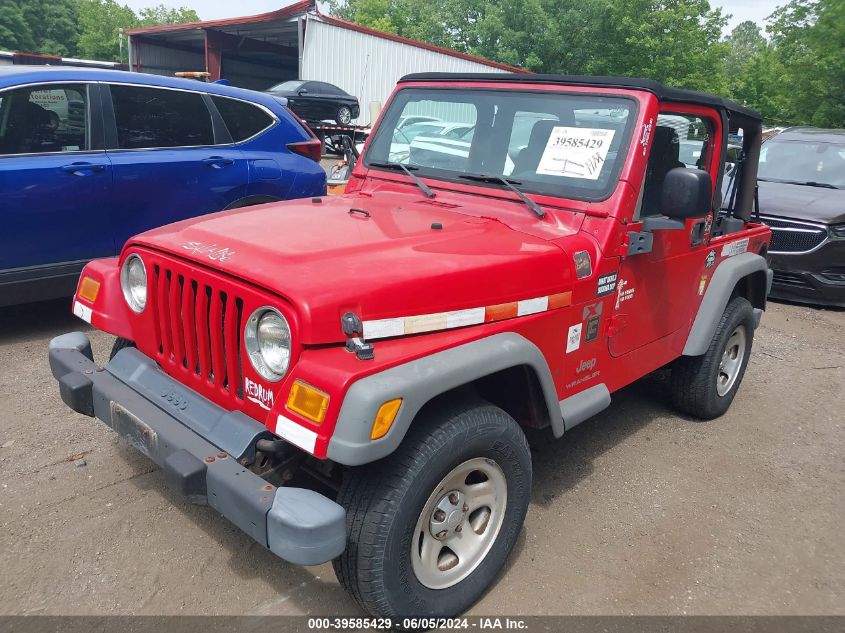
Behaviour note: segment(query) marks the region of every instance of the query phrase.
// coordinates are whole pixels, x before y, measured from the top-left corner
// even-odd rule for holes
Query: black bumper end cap
[[[173,452],[162,462],[166,485],[193,504],[198,505],[207,505],[206,464],[187,450],[182,449]]]
[[[93,392],[93,384],[90,378],[81,373],[75,372],[70,372],[58,379],[61,399],[70,408],[79,413],[92,417],[94,416]]]

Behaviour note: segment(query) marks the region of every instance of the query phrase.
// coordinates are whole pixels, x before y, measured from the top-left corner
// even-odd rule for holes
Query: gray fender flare
[[[770,278],[766,259],[759,254],[747,252],[722,261],[716,269],[705,293],[683,350],[684,356],[697,356],[706,353],[716,329],[719,320],[727,305],[734,288],[741,279],[756,272],[763,272]]]
[[[344,465],[353,466],[371,462],[389,455],[398,447],[415,417],[423,406],[433,398],[443,393],[499,371],[517,366],[527,365],[535,371],[548,409],[553,430],[557,436],[563,434],[563,423],[552,377],[547,361],[537,346],[521,335],[514,333],[500,333],[411,361],[358,380],[349,389],[343,402],[334,431],[327,450],[327,458]],[[403,402],[390,430],[385,436],[377,440],[370,440],[370,433],[376,413],[382,404],[396,398],[402,398]]]

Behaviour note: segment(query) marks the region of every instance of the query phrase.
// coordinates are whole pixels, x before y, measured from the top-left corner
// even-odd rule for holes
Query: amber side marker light
[[[78,295],[88,301],[94,303],[98,295],[101,284],[93,279],[86,276],[82,280],[79,286]]]
[[[322,424],[324,420],[329,404],[330,398],[328,394],[300,380],[295,380],[292,386],[286,405],[288,409],[318,424]]]
[[[371,440],[381,439],[390,429],[397,415],[402,403],[402,398],[397,398],[384,403],[380,407],[375,417],[371,433]]]

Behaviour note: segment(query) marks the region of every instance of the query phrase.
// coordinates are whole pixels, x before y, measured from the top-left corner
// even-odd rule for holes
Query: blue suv
[[[22,66],[0,68],[0,291],[0,306],[72,295],[82,266],[93,258],[116,255],[129,237],[148,229],[198,215],[255,204],[326,194],[326,175],[319,163],[321,145],[285,106],[285,100],[262,93],[191,80],[108,70]]]

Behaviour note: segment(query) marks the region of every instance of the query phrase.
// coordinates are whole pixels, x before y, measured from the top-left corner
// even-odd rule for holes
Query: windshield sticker
[[[582,279],[590,276],[592,272],[591,265],[591,260],[589,252],[585,251],[575,252],[573,256],[577,278]]]
[[[567,339],[566,352],[568,354],[579,349],[580,345],[582,328],[582,324],[578,323],[569,327]]]
[[[613,293],[616,289],[616,284],[618,273],[611,273],[599,277],[597,281],[597,288],[596,297],[602,297]]]
[[[610,129],[555,126],[552,131],[536,171],[536,174],[592,180],[597,180],[608,153],[615,131]]]
[[[640,143],[642,147],[642,155],[646,157],[648,145],[650,138],[653,125],[653,117],[647,122],[649,123],[643,125],[642,133]]]
[[[722,257],[730,257],[747,252],[749,242],[749,238],[745,238],[723,246],[721,253]]]

